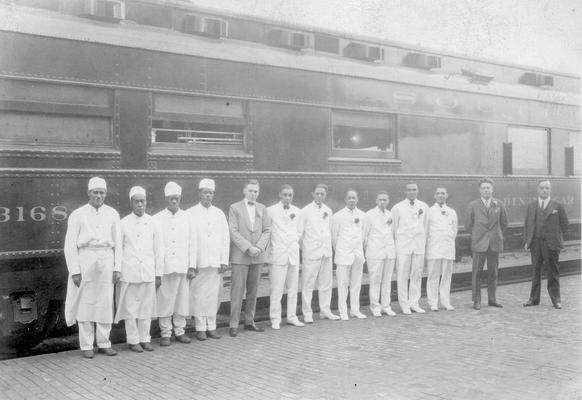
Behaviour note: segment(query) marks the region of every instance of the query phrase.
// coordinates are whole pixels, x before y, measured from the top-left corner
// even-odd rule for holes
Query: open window
[[[369,158],[395,158],[396,154],[395,119],[394,115],[359,112],[343,111],[334,110],[332,113],[332,155],[342,157]]]
[[[230,100],[195,97],[163,95],[154,95],[154,111],[152,116],[151,139],[151,147],[154,152],[174,151],[205,154],[212,153],[244,153],[245,145],[246,121],[243,102]]]

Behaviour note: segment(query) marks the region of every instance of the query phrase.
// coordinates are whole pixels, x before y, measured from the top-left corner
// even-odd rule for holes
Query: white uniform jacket
[[[68,227],[65,239],[64,250],[67,267],[70,275],[82,274],[82,280],[87,281],[95,280],[97,274],[103,279],[108,282],[112,281],[112,271],[120,271],[122,256],[122,239],[119,213],[110,206],[104,205],[97,209],[89,204],[86,204],[71,213],[68,220]],[[91,270],[86,268],[89,264],[79,258],[79,250],[86,248],[103,248],[114,248],[114,261],[113,265],[109,266],[110,270],[102,277],[102,271]]]
[[[457,235],[458,220],[456,212],[445,204],[441,208],[437,203],[429,208],[428,217],[428,225],[427,236],[426,259],[442,259],[455,260],[455,239]]]
[[[155,222],[162,232],[164,243],[164,252],[163,275],[175,273],[186,274],[190,265],[190,226],[188,217],[188,213],[180,209],[174,214],[166,208],[153,216]]]
[[[123,243],[123,252],[121,274],[121,281],[130,283],[151,282],[155,281],[155,276],[161,276],[163,272],[164,252],[164,243],[161,230],[151,215],[145,214],[140,218],[132,212],[121,220]]]
[[[193,233],[195,238],[192,249],[194,262],[193,267],[198,268],[220,268],[221,264],[225,265],[229,265],[230,236],[228,223],[225,214],[218,208],[211,205],[208,209],[199,203],[188,210]]]
[[[332,241],[335,251],[334,263],[341,265],[352,265],[356,256],[364,261],[363,246],[363,237],[364,223],[367,215],[361,210],[357,209],[351,210],[346,207],[335,214],[332,218]]]
[[[414,205],[410,205],[410,200],[406,199],[394,205],[391,211],[394,222],[395,242],[397,254],[408,255],[413,254],[420,255],[425,253],[426,239],[426,231],[428,223],[428,208],[427,204],[417,199],[414,201]]]
[[[290,205],[288,209],[284,208],[283,204],[280,202],[267,208],[267,212],[271,220],[271,242],[270,240],[268,263],[276,265],[285,265],[290,264],[295,266],[299,265],[299,239],[302,228],[302,217],[301,212],[297,207]]]
[[[377,206],[366,213],[367,216],[364,227],[364,246],[366,259],[371,260],[383,260],[387,258],[392,259],[396,259],[395,251],[395,247],[393,229],[393,218],[391,212],[386,209],[383,213]]]
[[[302,231],[300,235],[300,240],[303,260],[318,260],[324,257],[332,257],[331,223],[332,219],[332,212],[330,208],[323,204],[319,207],[314,201],[302,209]]]

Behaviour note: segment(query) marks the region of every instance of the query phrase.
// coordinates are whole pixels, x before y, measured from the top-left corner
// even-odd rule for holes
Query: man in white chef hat
[[[133,186],[128,194],[131,202],[132,212],[121,220],[121,224],[123,244],[123,254],[121,267],[120,278],[121,282],[117,312],[115,318],[116,323],[124,319],[127,339],[130,349],[135,352],[152,351],[150,332],[151,318],[157,315],[156,306],[156,288],[162,284],[161,278],[163,269],[164,257],[163,253],[164,245],[162,234],[157,224],[151,216],[146,213],[146,192],[144,188],[137,186]]]
[[[78,324],[80,347],[84,358],[94,358],[93,348],[96,336],[98,351],[114,357],[117,353],[112,347],[109,339],[113,315],[114,271],[120,270],[122,242],[119,215],[116,210],[104,204],[107,192],[107,186],[104,178],[94,177],[89,180],[88,187],[89,202],[72,212],[69,217],[64,247],[64,252],[69,275],[65,308],[66,325]]]
[[[212,205],[216,183],[211,179],[202,179],[199,184],[199,203],[188,210],[192,227],[192,236],[195,243],[195,257],[190,258],[193,269],[189,270],[189,275],[192,279],[190,287],[190,295],[191,313],[195,318],[196,336],[198,340],[205,340],[209,337],[217,340],[221,337],[216,332],[216,315],[218,310],[220,290],[222,283],[222,273],[228,268],[230,239],[229,228],[225,214],[218,208]],[[192,265],[192,259],[196,262]]]
[[[176,341],[183,343],[190,343],[191,339],[185,335],[186,319],[189,315],[189,285],[187,274],[190,264],[190,226],[187,213],[180,208],[182,189],[176,182],[168,182],[165,186],[164,191],[167,207],[155,215],[154,219],[160,228],[164,239],[164,255],[162,275],[161,279],[162,283],[157,292],[157,301],[158,321],[161,332],[160,346],[169,346],[173,327]]]

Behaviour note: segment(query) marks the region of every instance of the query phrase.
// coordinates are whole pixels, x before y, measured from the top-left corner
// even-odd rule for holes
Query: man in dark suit
[[[480,277],[486,261],[488,273],[488,305],[501,308],[503,306],[496,300],[496,289],[498,272],[499,254],[503,249],[503,232],[507,227],[507,214],[503,203],[492,197],[493,191],[493,181],[486,178],[479,181],[479,189],[481,197],[471,202],[467,208],[465,228],[471,233],[472,267],[472,292],[473,308],[477,310],[481,309],[481,296]]]
[[[257,332],[262,332],[263,328],[256,326],[254,320],[257,291],[260,279],[261,268],[266,261],[266,250],[269,244],[271,235],[271,224],[264,205],[256,201],[260,190],[258,181],[253,179],[247,182],[243,191],[244,199],[230,206],[228,221],[231,241],[230,256],[230,262],[232,269],[230,325],[229,334],[233,337],[237,336],[243,297],[246,289],[245,318],[245,329]]]
[[[538,199],[533,201],[528,205],[524,227],[525,249],[530,249],[533,268],[532,285],[529,300],[523,304],[525,307],[538,305],[540,301],[541,281],[541,271],[544,261],[547,266],[548,292],[554,307],[558,309],[562,309],[559,282],[559,268],[558,263],[560,251],[563,247],[563,236],[568,230],[568,221],[566,213],[562,204],[550,198],[551,190],[551,185],[549,181],[541,181],[537,186]]]

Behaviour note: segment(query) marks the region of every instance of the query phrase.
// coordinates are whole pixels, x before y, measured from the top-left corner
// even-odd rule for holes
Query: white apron
[[[71,276],[69,274],[65,307],[65,319],[68,326],[74,325],[77,321],[107,323],[113,323],[113,298],[114,286],[112,282],[114,266],[114,256],[113,249],[109,247],[93,248],[79,248],[79,261],[82,280],[79,288],[74,284]]]
[[[189,283],[186,274],[171,273],[173,274],[162,275],[162,284],[157,291],[157,317],[169,317],[175,314],[183,316],[189,316]]]
[[[114,322],[117,323],[121,320],[132,319],[149,319],[153,318],[157,315],[156,306],[156,293],[155,282],[144,282],[138,283],[122,282],[119,286],[119,297],[117,309]]]
[[[215,317],[218,311],[220,290],[222,286],[222,276],[217,268],[201,268],[196,276],[190,283],[190,314],[197,317]]]

